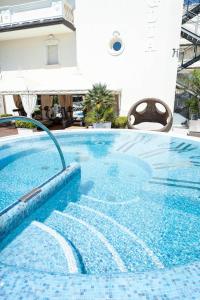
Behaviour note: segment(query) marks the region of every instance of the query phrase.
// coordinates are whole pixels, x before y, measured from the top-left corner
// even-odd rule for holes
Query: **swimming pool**
[[[1,242],[0,266],[3,273],[2,282],[5,299],[9,299],[10,287],[12,283],[19,294],[27,287],[23,279],[25,275],[32,280],[40,281],[45,278],[45,284],[53,286],[58,281],[61,286],[68,276],[76,274],[80,284],[92,276],[90,280],[111,278],[113,283],[118,280],[127,282],[134,281],[134,289],[139,290],[138,277],[158,276],[160,282],[165,275],[174,279],[172,272],[179,273],[180,267],[182,275],[189,266],[197,268],[200,258],[200,169],[200,144],[195,141],[181,139],[161,134],[151,134],[128,131],[83,131],[75,133],[60,133],[56,135],[64,154],[66,163],[78,162],[81,166],[81,175],[76,176],[52,196],[43,206],[38,209]],[[42,135],[37,137],[2,142],[0,150],[1,155],[0,164],[0,204],[2,210],[59,171],[61,166],[57,153],[49,139]],[[195,284],[196,293],[200,296],[200,292]],[[61,291],[61,287],[58,289],[58,296]],[[78,278],[83,274],[84,279]],[[49,299],[53,298],[52,293]]]

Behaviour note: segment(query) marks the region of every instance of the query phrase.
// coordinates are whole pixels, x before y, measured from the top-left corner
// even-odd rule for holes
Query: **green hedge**
[[[13,115],[11,114],[0,114],[0,118],[7,117],[11,117]]]
[[[126,128],[128,120],[126,116],[120,116],[118,117],[113,121],[112,126],[114,128]]]
[[[15,121],[15,126],[18,128],[22,128],[33,129],[37,127],[37,126],[32,123],[24,121]]]

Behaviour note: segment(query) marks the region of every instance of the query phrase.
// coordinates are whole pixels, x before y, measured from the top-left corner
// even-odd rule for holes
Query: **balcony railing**
[[[0,6],[0,27],[16,25],[20,24],[38,21],[42,22],[43,21],[51,19],[63,18],[67,21],[73,24],[74,21],[73,16],[73,11],[72,7],[68,4],[66,0],[41,0],[39,1],[35,1],[23,4],[8,6]]]
[[[180,49],[179,58],[179,67],[178,69],[179,71],[187,67],[188,67],[199,60],[200,56],[200,46],[196,45],[191,45],[189,46],[183,47]]]

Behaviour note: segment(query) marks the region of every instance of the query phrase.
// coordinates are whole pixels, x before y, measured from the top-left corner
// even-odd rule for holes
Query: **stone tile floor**
[[[10,127],[0,127],[0,137],[11,136],[9,135],[14,135],[18,134],[17,131],[17,129],[13,127],[9,126]]]

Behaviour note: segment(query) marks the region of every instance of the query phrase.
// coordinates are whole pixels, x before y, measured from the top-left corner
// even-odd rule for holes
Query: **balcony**
[[[0,7],[0,40],[9,39],[28,37],[39,35],[48,34],[49,30],[53,33],[59,33],[70,32],[75,31],[73,15],[73,11],[72,7],[68,4],[66,0],[40,0],[23,4],[8,6]]]
[[[178,71],[180,71],[183,69],[188,68],[191,66],[195,66],[194,64],[199,61],[200,57],[200,46],[198,45],[188,45],[190,46],[185,45],[187,46],[183,46],[180,48],[179,59],[179,64]]]

